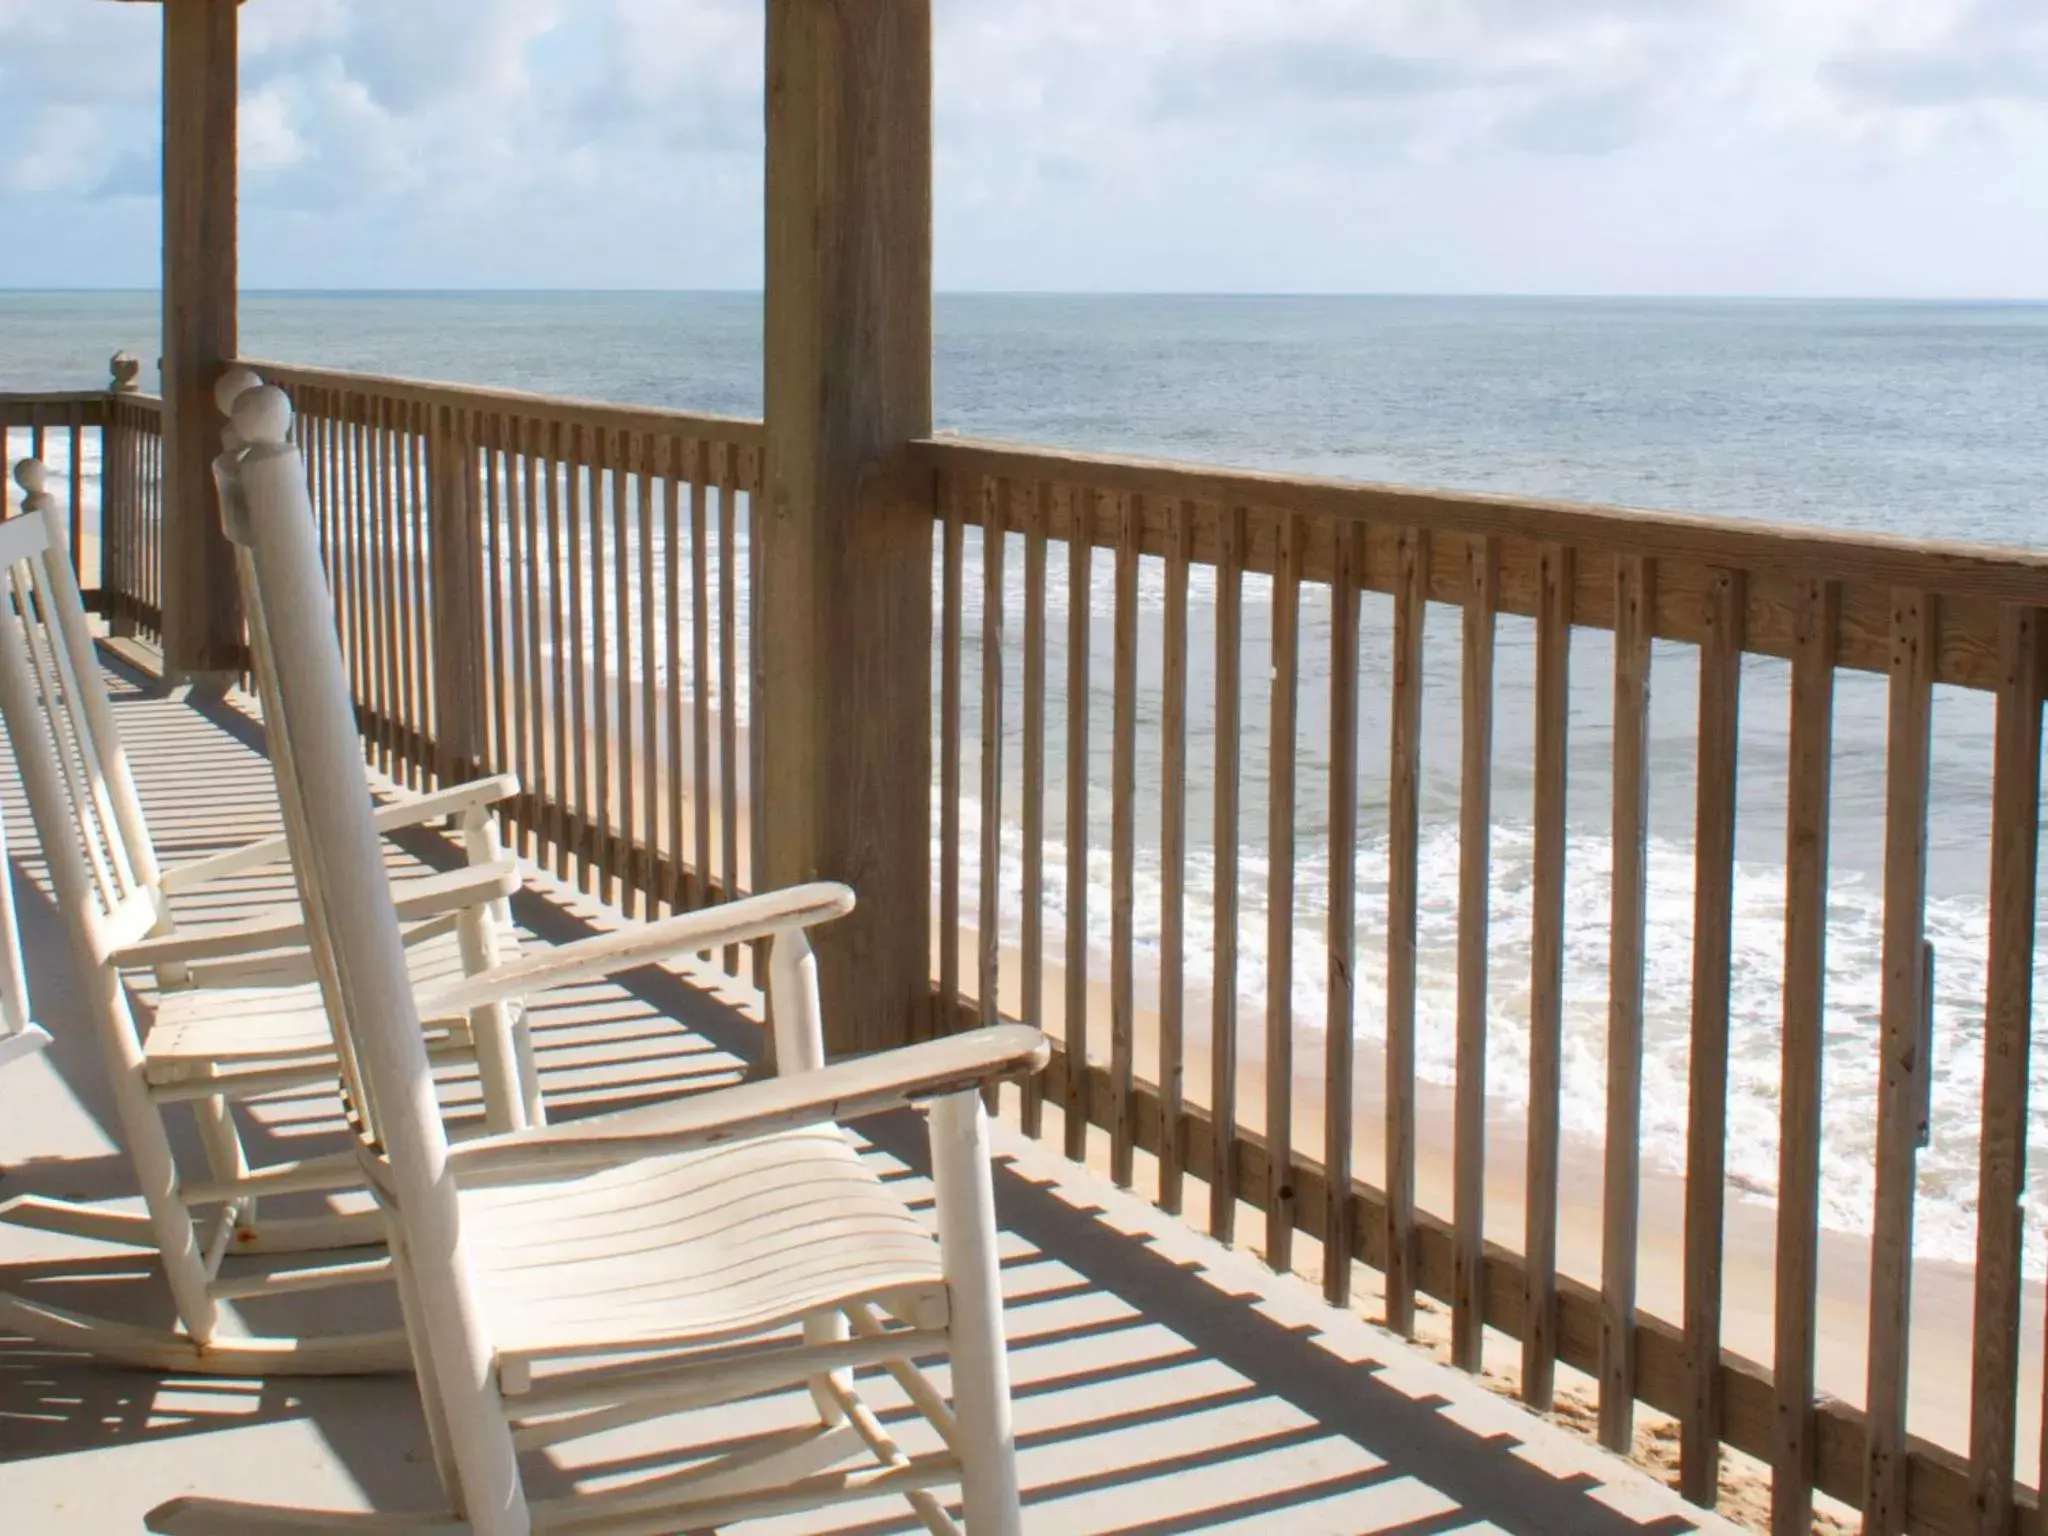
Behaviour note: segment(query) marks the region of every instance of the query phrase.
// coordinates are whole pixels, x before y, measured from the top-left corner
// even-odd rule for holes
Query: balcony
[[[1012,1130],[1002,1136],[998,1187],[1028,1529],[1055,1532],[1507,1530],[1621,1534],[1730,1529],[1622,1462],[1318,1297]],[[407,1377],[272,1382],[147,1376],[0,1339],[0,1480],[15,1529],[55,1533],[137,1529],[144,1510],[191,1488],[332,1508],[433,1509],[440,1499],[413,1388]],[[759,1052],[759,1020],[750,989],[714,965],[637,973],[630,984],[581,988],[550,1007],[537,1032],[546,1091],[557,1115],[733,1081]],[[134,1186],[114,1139],[101,1072],[69,982],[61,917],[50,905],[31,840],[16,834],[17,873],[36,1012],[58,1038],[52,1051],[0,1077],[0,1192],[117,1198]],[[108,662],[120,726],[166,854],[193,853],[278,830],[259,723],[239,695],[206,706],[173,699],[118,655]],[[166,1302],[148,1259],[32,1237],[0,1228],[0,1265],[11,1287],[137,1321],[160,1322]],[[523,940],[557,942],[618,923],[617,911],[538,871],[516,905]],[[251,1145],[287,1157],[343,1145],[330,1094],[283,1094],[263,1105]],[[895,1502],[844,1507],[830,1519],[751,1523],[741,1530],[908,1530]],[[355,1291],[301,1299],[326,1329],[393,1311],[388,1293]],[[873,1155],[904,1180],[920,1181],[921,1128],[877,1122]],[[757,1400],[698,1430],[708,1445],[799,1410],[788,1395]],[[560,1479],[630,1468],[636,1446],[617,1437],[595,1443],[600,1461],[559,1466]],[[0,768],[0,807],[13,829],[29,825],[11,762]],[[432,865],[458,857],[455,846],[427,833],[405,852]],[[282,884],[251,879],[243,895],[250,910],[286,896]],[[476,1109],[473,1080],[447,1086],[457,1116]]]

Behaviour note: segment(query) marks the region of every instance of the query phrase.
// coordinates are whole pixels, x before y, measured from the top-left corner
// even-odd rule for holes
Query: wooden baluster
[[[567,434],[567,455],[562,466],[566,492],[565,504],[569,589],[569,680],[571,700],[569,740],[573,756],[573,782],[565,784],[567,799],[565,863],[576,869],[577,888],[589,893],[591,870],[582,855],[589,823],[590,791],[590,729],[586,698],[588,673],[585,664],[586,581],[583,551],[586,533],[582,491],[586,436],[583,427],[571,425]]]
[[[1500,543],[1497,538],[1466,538],[1466,597],[1462,612],[1460,838],[1454,1124],[1454,1244],[1452,1362],[1473,1373],[1481,1368],[1486,1292],[1484,1243],[1487,995],[1495,639]]]
[[[1046,644],[1047,574],[1046,550],[1051,488],[1041,483],[1024,496],[1025,531],[1022,808],[1021,977],[1021,1009],[1024,1022],[1044,1025],[1044,903]],[[1042,1134],[1043,1073],[1033,1073],[1022,1085],[1020,1117],[1023,1131],[1034,1138]]]
[[[354,673],[352,679],[355,702],[364,721],[364,733],[374,747],[374,665],[371,647],[370,602],[369,512],[367,499],[370,398],[359,394],[352,403],[349,443],[351,569],[350,622],[355,632]]]
[[[1065,830],[1067,853],[1064,1029],[1067,1063],[1064,1141],[1068,1158],[1085,1158],[1088,1126],[1088,843],[1089,721],[1093,519],[1093,492],[1076,488],[1068,494],[1069,595],[1068,600],[1067,796]]]
[[[1535,726],[1535,771],[1529,1115],[1525,1206],[1526,1309],[1522,1348],[1522,1395],[1539,1412],[1552,1406],[1557,1337],[1556,1272],[1560,1123],[1569,661],[1574,575],[1573,550],[1548,542],[1539,548]]]
[[[1113,628],[1111,819],[1111,1173],[1114,1182],[1127,1189],[1132,1182],[1135,1144],[1132,1099],[1135,1052],[1135,865],[1137,618],[1139,548],[1144,508],[1141,498],[1119,497]]]
[[[405,409],[399,459],[401,484],[395,530],[403,608],[400,618],[401,665],[408,727],[407,780],[415,789],[424,788],[431,766],[418,748],[430,734],[428,713],[432,684],[421,620],[429,598],[422,566],[424,478],[420,471],[425,407],[409,404]]]
[[[380,705],[379,737],[386,772],[403,781],[409,752],[406,731],[409,702],[402,650],[410,619],[403,588],[404,569],[402,531],[405,520],[397,443],[402,404],[381,396],[375,402],[376,417],[372,435],[373,465],[376,487],[372,528],[376,564]]]
[[[1892,592],[1885,829],[1880,1064],[1866,1399],[1866,1478],[1863,1528],[1867,1536],[1892,1536],[1906,1529],[1908,1399],[1913,1212],[1919,1136],[1930,1069],[1923,1035],[1927,825],[1932,684],[1937,657],[1937,604],[1933,594],[1897,588]]]
[[[1244,507],[1226,504],[1219,510],[1216,616],[1216,658],[1213,939],[1211,1070],[1212,1124],[1210,1234],[1226,1245],[1234,1240],[1239,1170],[1236,1120],[1239,933],[1239,794],[1242,645],[1242,579],[1248,520]]]
[[[661,895],[660,814],[662,800],[659,750],[661,735],[658,700],[656,505],[660,473],[660,441],[650,433],[634,438],[636,470],[635,485],[639,515],[637,557],[640,620],[638,660],[641,688],[639,705],[642,823],[640,827],[637,882],[645,915],[653,919]]]
[[[764,505],[765,450],[757,448],[750,452],[747,484],[749,605],[748,626],[750,722],[748,768],[750,843],[749,891],[761,890],[768,859],[767,829],[768,823],[764,787],[767,781],[766,735],[758,726],[765,717],[766,665],[766,631],[761,603],[764,544],[757,535],[761,526],[757,513]],[[753,946],[755,985],[766,986],[769,945],[764,939]]]
[[[707,500],[711,475],[710,443],[698,441],[691,489],[693,712],[693,768],[691,792],[695,814],[692,907],[701,907],[713,900],[711,737],[710,692],[712,669],[710,634],[710,557]]]
[[[569,763],[570,733],[580,724],[580,692],[571,686],[567,667],[569,639],[563,632],[565,579],[570,585],[568,604],[580,616],[580,600],[576,595],[573,570],[564,563],[565,533],[565,500],[573,505],[573,472],[564,476],[565,429],[560,422],[549,422],[546,427],[547,599],[552,691],[548,718],[554,731],[549,823],[558,879],[567,879],[569,855],[569,812],[574,792]],[[574,549],[577,535],[568,534],[565,547]]]
[[[967,491],[960,477],[948,476],[943,486],[942,575],[940,654],[940,800],[939,976],[938,1007],[930,1034],[950,1034],[956,1029],[959,1000],[961,779],[964,517],[962,500]]]
[[[83,516],[83,477],[82,446],[84,431],[84,403],[75,401],[69,405],[68,434],[69,551],[80,588],[88,590],[104,587],[103,577],[98,573],[88,573],[85,567]],[[105,548],[106,526],[106,494],[107,470],[103,436],[101,467],[101,550]]]
[[[508,556],[510,563],[513,711],[513,759],[510,766],[522,789],[509,810],[507,843],[515,854],[531,857],[533,822],[529,810],[536,785],[534,774],[534,732],[543,715],[535,647],[539,609],[533,585],[539,558],[533,535],[535,478],[528,420],[514,416],[507,421]]]
[[[1184,1113],[1185,949],[1186,945],[1188,617],[1194,507],[1183,499],[1167,501],[1165,600],[1161,688],[1161,837],[1160,1056],[1161,1132],[1158,1204],[1170,1214],[1181,1214],[1188,1148]]]
[[[620,909],[631,916],[637,909],[632,855],[635,808],[633,715],[632,522],[631,492],[632,434],[622,430],[610,434],[611,504],[613,519],[613,597],[615,668],[615,735],[616,819],[604,821],[604,838],[614,853],[607,855],[607,868],[617,868]]]
[[[1386,1319],[1388,1328],[1411,1337],[1414,1331],[1415,1249],[1415,1142],[1417,946],[1419,911],[1420,755],[1423,651],[1430,555],[1427,532],[1403,528],[1398,539],[1390,742],[1385,1131],[1386,1169]]]
[[[728,441],[724,446],[719,498],[719,649],[721,845],[723,899],[732,900],[740,890],[738,862],[739,824],[737,755],[738,697],[736,526],[738,486],[740,481],[739,448]],[[731,945],[724,950],[723,967],[729,975],[739,974],[739,948]]]
[[[1269,881],[1268,886],[1265,1095],[1268,1162],[1266,1260],[1278,1273],[1290,1270],[1295,1214],[1292,1147],[1293,1085],[1293,962],[1296,754],[1298,699],[1299,609],[1303,532],[1296,515],[1282,513],[1276,521],[1277,546],[1275,563],[1269,741],[1271,768],[1268,790]]]
[[[1981,1532],[2004,1532],[2013,1518],[2023,1270],[2022,1198],[2026,1166],[2039,840],[2043,681],[2040,610],[2008,604],[2000,613],[1997,712],[1995,729],[1985,1041],[1970,1444],[1973,1499]]]
[[[1615,561],[1610,950],[1598,1437],[1607,1448],[1625,1454],[1632,1450],[1636,1384],[1636,1298],[1640,1180],[1647,853],[1649,804],[1648,750],[1652,639],[1655,615],[1655,563],[1641,556],[1622,555]]]
[[[980,873],[977,986],[980,1024],[990,1027],[1000,1022],[1001,893],[1004,677],[1003,672],[1005,604],[1004,583],[1007,511],[1012,483],[985,477],[981,483],[982,520],[983,607],[981,696]]]
[[[427,625],[430,605],[426,548],[426,501],[429,495],[426,474],[426,425],[431,408],[415,405],[412,409],[412,439],[408,448],[408,462],[412,471],[412,496],[406,497],[406,513],[412,525],[412,589],[416,595],[412,609],[412,650],[414,654],[414,698],[418,698],[418,725],[420,734],[414,754],[414,783],[424,787],[433,767],[423,747],[434,738],[434,663],[432,659],[432,625]]]
[[[592,660],[589,682],[593,712],[592,748],[594,757],[591,798],[585,801],[587,881],[594,874],[598,901],[609,904],[613,898],[611,802],[612,716],[610,600],[605,579],[613,557],[607,557],[607,475],[612,433],[593,426],[588,436],[588,521]]]
[[[1709,630],[1700,652],[1691,1043],[1684,1258],[1686,1410],[1681,1416],[1680,1491],[1691,1501],[1711,1508],[1717,1499],[1722,1417],[1721,1324],[1734,867],[1741,671],[1746,619],[1746,583],[1742,571],[1715,570],[1705,619]]]
[[[486,685],[492,748],[491,771],[502,772],[510,768],[509,711],[510,668],[507,648],[505,574],[507,562],[507,530],[512,516],[503,480],[511,463],[505,449],[505,419],[494,411],[480,422],[480,443],[485,471],[484,537],[478,554],[486,561],[485,583],[488,614],[488,679]]]
[[[1810,1536],[1816,1463],[1812,1408],[1815,1380],[1822,1091],[1833,705],[1840,598],[1839,583],[1801,576],[1796,587],[1789,732],[1785,922],[1786,944],[1782,1034],[1774,1360],[1775,1415],[1772,1462],[1772,1530],[1775,1536]]]
[[[1353,1215],[1354,1062],[1358,787],[1358,675],[1360,583],[1365,551],[1365,524],[1347,521],[1333,529],[1333,555],[1329,732],[1329,895],[1326,920],[1325,1127],[1326,1208],[1324,1213],[1323,1284],[1325,1299],[1334,1307],[1349,1306],[1355,1237]]]
[[[662,693],[666,738],[666,770],[667,808],[665,852],[669,880],[664,895],[672,913],[683,910],[689,900],[685,882],[688,861],[686,839],[684,716],[685,702],[682,686],[683,630],[682,580],[684,527],[683,500],[687,494],[689,443],[673,438],[667,442],[663,528],[665,684]],[[759,718],[755,720],[755,736],[760,736]]]

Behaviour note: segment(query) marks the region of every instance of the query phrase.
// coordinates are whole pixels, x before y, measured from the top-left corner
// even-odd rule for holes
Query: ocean
[[[940,429],[1092,449],[2016,546],[2048,544],[2048,306],[1787,301],[956,295],[938,300],[935,390]],[[244,351],[257,357],[747,415],[761,410],[759,298],[749,294],[253,294],[243,300]],[[1986,696],[1937,690],[1928,933],[1937,951],[1934,1140],[1921,1159],[1921,1249],[1966,1262],[1973,1253],[1986,948],[1991,712]],[[1829,918],[1824,1200],[1829,1226],[1867,1232],[1871,1218],[1883,825],[1884,680],[1850,673],[1838,681]],[[1787,681],[1785,664],[1751,657],[1743,674],[1729,1177],[1747,1196],[1768,1200],[1776,1183]],[[1649,973],[1643,1146],[1653,1162],[1683,1167],[1690,984],[1696,661],[1687,647],[1658,644],[1653,663]],[[1604,1125],[1611,643],[1588,633],[1573,644],[1565,1097],[1567,1127],[1595,1140]],[[1532,627],[1504,617],[1499,634],[1489,1086],[1509,1101],[1527,1084]],[[1455,977],[1459,635],[1453,611],[1431,610],[1425,648],[1420,1070],[1450,1082]],[[153,295],[0,295],[0,389],[92,386],[117,346],[153,356]],[[1304,598],[1294,1004],[1307,1041],[1323,1023],[1328,602],[1311,588]],[[1382,1031],[1389,603],[1366,599],[1362,659],[1359,1035]],[[1242,987],[1249,1031],[1263,1008],[1266,710],[1271,584],[1246,580]],[[1213,582],[1197,573],[1191,618],[1191,985],[1207,987]],[[1090,833],[1092,968],[1106,974],[1110,560],[1094,564]],[[1005,725],[1005,927],[1015,933],[1020,676],[1012,645]],[[1158,941],[1157,808],[1140,811],[1138,940],[1148,956]],[[969,566],[966,665],[970,689],[964,784],[976,787],[979,571]],[[1056,700],[1064,678],[1066,566],[1056,548],[1049,573],[1049,672]],[[1162,582],[1149,563],[1142,582],[1141,677],[1156,679]],[[2048,1275],[2048,1179],[2028,1190],[2028,1273]],[[1061,958],[1063,849],[1047,848],[1049,959]],[[1057,701],[1048,778],[1049,837],[1067,837]],[[2033,1064],[2035,1156],[2048,1150],[2048,1051]],[[1157,710],[1140,716],[1141,783],[1157,763]],[[964,910],[973,911],[976,806],[968,806]],[[1011,615],[1021,605],[1021,559],[1008,563]]]

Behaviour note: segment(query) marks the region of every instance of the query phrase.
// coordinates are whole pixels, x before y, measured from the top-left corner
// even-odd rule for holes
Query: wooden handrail
[[[763,425],[759,420],[689,412],[661,407],[626,405],[499,388],[319,368],[245,358],[238,365],[253,370],[269,382],[288,390],[310,386],[342,395],[546,421],[587,428],[709,438],[758,449],[763,440]]]
[[[914,463],[931,472],[1081,487],[1162,502],[1174,498],[1303,514],[1332,525],[1355,521],[1389,529],[1409,527],[1479,536],[1494,535],[1565,544],[1579,549],[1709,565],[1816,575],[1875,585],[1917,587],[1955,597],[2048,604],[2048,553],[2001,547],[1485,493],[1443,490],[1069,450],[941,435],[912,445]],[[1326,537],[1311,543],[1306,578],[1327,582],[1333,569]],[[1144,553],[1164,555],[1164,515],[1153,513],[1144,521]],[[1247,569],[1272,571],[1273,543],[1266,538],[1247,551]],[[1117,532],[1105,521],[1093,531],[1099,546],[1114,547]],[[1214,563],[1214,549],[1198,531],[1195,558]]]
[[[1841,586],[1840,666],[1879,674],[1890,670],[1892,593],[1900,589],[1926,591],[1940,598],[1934,681],[1982,690],[1998,687],[1999,606],[2005,602],[2048,607],[2048,553],[1450,491],[1426,490],[941,437],[912,445],[918,471],[968,481],[987,478],[1049,494],[1058,502],[1129,500],[1136,509],[1140,553],[1165,557],[1178,505],[1192,509],[1191,559],[1202,566],[1219,564],[1224,511],[1246,520],[1242,570],[1274,574],[1284,519],[1301,519],[1300,576],[1327,585],[1335,575],[1337,542],[1354,525],[1363,529],[1364,549],[1357,576],[1363,590],[1394,594],[1401,584],[1401,529],[1447,535],[1430,542],[1425,583],[1429,600],[1459,605],[1467,601],[1469,549],[1488,539],[1500,547],[1496,612],[1538,617],[1543,547],[1571,548],[1575,555],[1569,606],[1575,628],[1615,628],[1617,560],[1642,556],[1660,570],[1650,617],[1653,638],[1703,644],[1713,636],[1711,617],[1721,572],[1745,573],[1743,651],[1791,659],[1801,583],[1820,578]],[[1063,537],[1113,551],[1120,541],[1118,514],[1097,509],[1056,517]],[[1007,496],[1009,531],[1024,532],[1023,495]]]

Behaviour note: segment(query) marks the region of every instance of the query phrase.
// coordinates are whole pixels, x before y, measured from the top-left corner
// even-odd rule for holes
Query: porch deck
[[[1349,1313],[1327,1309],[1309,1285],[1277,1277],[1030,1141],[999,1130],[998,1207],[1003,1222],[1017,1420],[1030,1528],[1048,1532],[1577,1532],[1732,1530],[1649,1478]],[[427,1509],[438,1491],[409,1379],[241,1381],[127,1374],[0,1338],[0,1503],[14,1532],[134,1530],[144,1510],[187,1490],[332,1508]],[[12,765],[0,767],[36,1015],[58,1037],[55,1050],[0,1076],[0,1198],[31,1191],[114,1199],[132,1187],[73,995],[60,916],[50,904]],[[552,999],[538,1033],[550,1103],[557,1116],[736,1078],[758,1037],[745,998],[720,977],[649,968],[619,983]],[[139,675],[113,666],[116,708],[157,837],[172,859],[275,829],[259,724],[236,701],[200,708],[152,694]],[[9,1282],[112,1314],[156,1321],[166,1304],[145,1260],[0,1229],[0,1267]],[[515,905],[523,930],[536,943],[557,942],[617,921],[613,913],[538,877]],[[310,1152],[336,1131],[320,1095],[267,1105],[252,1142]],[[534,1468],[534,1482],[629,1471],[640,1448],[626,1435],[586,1448],[586,1460]],[[909,1530],[896,1505],[842,1508],[829,1519],[749,1524],[747,1530]],[[909,1120],[871,1123],[876,1155],[916,1181],[922,1136]],[[790,1396],[759,1400],[702,1427],[708,1443],[797,1410]],[[361,1320],[385,1300],[370,1292],[304,1298],[327,1328]],[[241,898],[252,908],[278,899],[278,882],[251,882]],[[451,852],[429,835],[405,851],[430,863]]]

